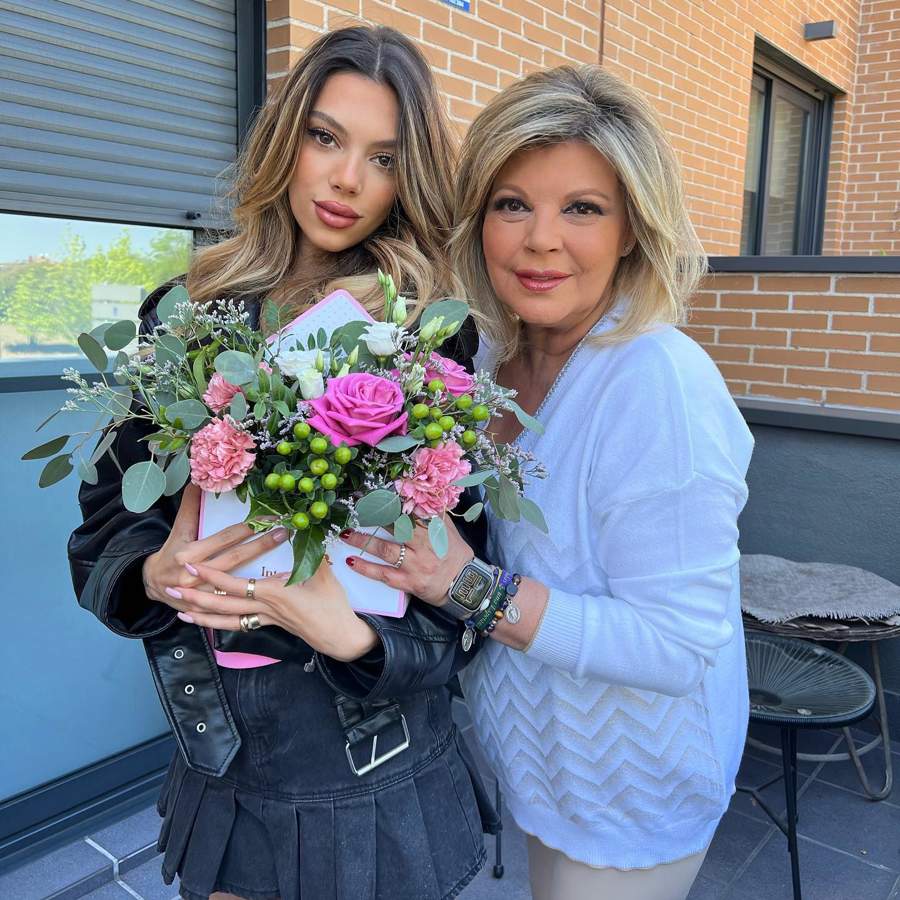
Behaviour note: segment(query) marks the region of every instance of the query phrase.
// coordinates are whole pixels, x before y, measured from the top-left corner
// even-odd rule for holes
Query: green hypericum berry
[[[298,484],[299,490],[303,492],[308,494],[313,492],[315,488],[314,481],[308,477],[304,477],[300,479]]]
[[[428,417],[430,413],[430,407],[423,403],[416,403],[411,411],[414,418],[420,420]]]
[[[461,436],[461,440],[464,447],[470,447],[475,445],[477,441],[477,433],[471,430],[465,430]]]
[[[298,530],[304,530],[308,528],[310,523],[309,516],[303,512],[297,512],[292,517],[291,522],[294,528]]]
[[[352,452],[350,448],[345,446],[341,446],[335,451],[334,458],[339,465],[346,465],[352,458]]]
[[[296,485],[296,478],[292,475],[286,473],[279,476],[279,487],[282,491],[289,492],[294,490]]]
[[[442,416],[438,421],[438,423],[444,432],[450,431],[455,425],[455,420],[450,416]]]
[[[429,447],[433,448],[434,449],[440,446],[441,446],[442,442],[441,440],[431,440],[433,441],[429,441]]]
[[[311,461],[309,468],[311,472],[315,475],[319,476],[328,471],[329,465],[326,459],[317,458]]]
[[[433,379],[428,382],[427,388],[429,392],[439,392],[445,390],[445,383],[440,379]]]
[[[301,440],[305,439],[309,436],[311,429],[307,423],[296,423],[293,428],[293,432],[296,437]]]
[[[327,473],[322,476],[321,481],[323,487],[327,490],[333,490],[337,485],[337,476],[332,473]]]
[[[315,501],[310,507],[310,514],[317,519],[324,519],[328,514],[328,506],[322,501]]]
[[[456,399],[455,404],[458,410],[464,411],[470,408],[474,403],[472,396],[467,394],[463,394]]]
[[[266,488],[270,490],[278,490],[280,486],[280,482],[281,476],[277,473],[274,472],[267,475],[264,482]]]
[[[291,443],[286,441],[280,441],[276,447],[276,452],[281,455],[286,456],[291,454],[293,447]]]
[[[324,454],[328,448],[328,441],[323,437],[315,437],[310,442],[310,449],[313,453],[320,454]]]
[[[490,417],[490,412],[487,406],[480,404],[472,408],[472,418],[476,421],[487,421]]]
[[[443,435],[443,430],[439,423],[434,422],[429,424],[425,428],[425,437],[431,441],[439,440]]]
[[[439,420],[443,414],[443,410],[436,406],[430,408],[430,417],[435,421]]]

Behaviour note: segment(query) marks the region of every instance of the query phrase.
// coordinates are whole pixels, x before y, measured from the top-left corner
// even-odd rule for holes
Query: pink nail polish
[[[170,587],[166,587],[165,592],[170,596],[176,599],[182,599],[182,593],[176,589]]]
[[[177,617],[181,620],[189,624],[194,624],[194,619],[187,614],[182,612],[178,612]]]
[[[185,563],[185,568],[190,574],[194,576],[198,576],[199,574],[198,570],[193,566],[189,563]]]

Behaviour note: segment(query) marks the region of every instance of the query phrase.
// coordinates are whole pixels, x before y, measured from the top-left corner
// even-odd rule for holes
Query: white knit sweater
[[[581,344],[539,412],[545,434],[523,433],[518,442],[545,462],[550,476],[529,486],[527,495],[541,506],[551,531],[548,537],[524,521],[516,524],[490,517],[489,559],[509,570],[538,579],[550,587],[549,608],[527,654],[490,640],[461,677],[476,731],[518,826],[574,859],[597,867],[644,868],[679,859],[706,848],[730,800],[745,738],[748,701],[739,593],[737,518],[748,496],[744,479],[754,441],[714,364],[696,343],[672,327],[662,327],[611,349]],[[480,368],[492,369],[493,356],[488,346],[478,358]],[[610,326],[609,316],[594,327],[594,334]]]

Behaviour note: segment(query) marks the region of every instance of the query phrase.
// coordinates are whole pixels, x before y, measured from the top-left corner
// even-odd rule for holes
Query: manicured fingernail
[[[345,540],[353,533],[351,529],[346,529],[341,531],[339,537]]]
[[[191,616],[187,614],[182,612],[178,612],[177,617],[181,620],[189,624],[193,624],[194,620]]]
[[[279,528],[274,530],[273,536],[273,540],[277,543],[283,542],[288,536],[288,531],[284,528]]]
[[[199,574],[198,570],[195,567],[188,563],[185,563],[185,568],[190,574],[194,576],[198,576]]]
[[[166,587],[165,592],[170,596],[176,599],[182,599],[182,593],[176,589],[170,587]]]
[[[354,557],[347,557],[345,561],[348,566],[352,568],[355,566],[356,560]]]

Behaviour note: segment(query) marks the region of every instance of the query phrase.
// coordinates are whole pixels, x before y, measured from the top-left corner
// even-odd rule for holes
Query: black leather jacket
[[[226,700],[205,629],[179,621],[173,608],[146,597],[141,571],[146,558],[160,549],[167,539],[180,503],[180,495],[164,497],[140,515],[126,510],[121,499],[121,474],[107,454],[99,462],[97,485],[82,484],[78,497],[85,522],[70,537],[68,551],[72,576],[79,603],[119,636],[143,639],[157,690],[177,741],[188,765],[204,774],[222,776],[241,744]],[[371,735],[400,698],[447,684],[471,656],[460,649],[461,623],[427,604],[413,601],[402,619],[362,615],[381,639],[375,649],[362,658],[348,664],[314,653],[317,671],[335,691],[338,712],[350,738]],[[301,639],[273,625],[250,633],[216,632],[218,649],[260,653],[284,660],[310,660],[313,652]],[[131,422],[120,429],[113,448],[122,470],[148,456],[144,423]],[[471,319],[443,352],[469,368],[479,340]],[[172,282],[150,294],[141,308],[141,333],[149,333],[159,323],[155,309]],[[466,537],[477,553],[483,546],[483,524],[464,525]],[[244,298],[254,327],[258,327],[259,299]],[[190,696],[182,689],[187,681],[195,687]]]

